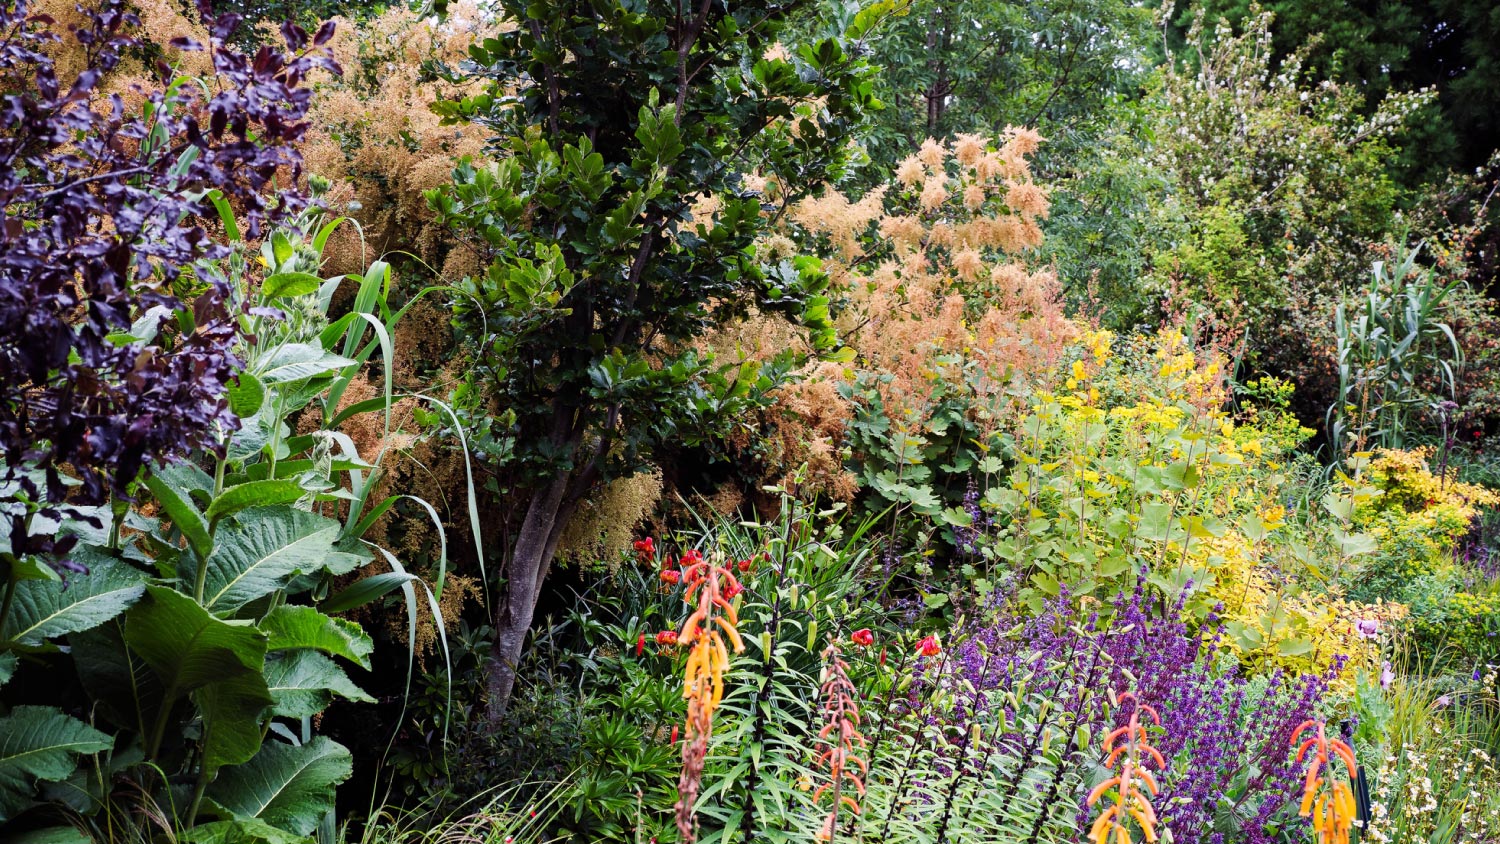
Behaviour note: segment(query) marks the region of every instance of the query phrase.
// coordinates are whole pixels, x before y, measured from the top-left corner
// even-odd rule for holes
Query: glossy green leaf
[[[87,574],[74,574],[67,581],[27,580],[16,585],[11,611],[0,634],[0,640],[35,646],[49,639],[92,628],[122,613],[138,600],[145,591],[145,575],[128,564],[85,546],[74,550],[73,558],[88,568]]]
[[[333,808],[334,787],[352,774],[352,758],[348,750],[321,735],[300,747],[276,741],[267,741],[256,756],[247,763],[222,770],[207,792],[212,799],[239,819],[259,819],[276,827],[303,835],[311,834],[316,828],[319,819]]]
[[[106,751],[114,744],[109,736],[54,708],[41,706],[17,706],[0,720],[0,821],[6,820],[27,807],[38,781],[60,781],[71,775],[76,767],[78,755]]]
[[[266,277],[262,287],[262,295],[266,298],[283,298],[301,296],[317,292],[324,280],[316,275],[304,272],[283,272]]]
[[[247,623],[225,621],[215,617],[191,598],[166,587],[148,585],[146,598],[135,605],[127,615],[124,637],[126,643],[159,677],[168,702],[197,689],[247,673],[260,673],[263,669],[267,636]]]
[[[331,617],[310,606],[283,605],[270,612],[259,626],[269,636],[268,649],[272,651],[296,649],[309,649],[347,659],[367,669],[374,645],[371,638],[357,623],[343,619]]]
[[[336,696],[355,701],[373,703],[374,699],[353,683],[341,667],[328,657],[311,649],[276,652],[266,659],[265,684],[275,702],[274,711],[276,715],[293,718],[311,717],[323,711]]]
[[[359,564],[361,557],[334,549],[340,530],[338,523],[314,514],[284,506],[247,509],[220,526],[215,539],[215,551],[207,558],[202,601],[204,606],[217,614],[225,614],[278,589],[295,574]],[[183,572],[184,586],[192,582],[193,573]]]
[[[172,523],[183,535],[200,558],[208,555],[213,547],[206,520],[188,495],[191,488],[185,482],[191,479],[193,475],[179,467],[163,467],[154,469],[146,475],[145,484]]]
[[[206,515],[211,525],[224,517],[254,507],[294,503],[307,493],[295,479],[266,479],[247,482],[229,487],[210,503]]]
[[[250,672],[209,684],[195,691],[192,696],[203,718],[202,763],[211,773],[226,765],[242,764],[252,758],[261,747],[263,734],[262,721],[266,709],[274,704],[274,698],[267,686],[267,679],[260,672]]]

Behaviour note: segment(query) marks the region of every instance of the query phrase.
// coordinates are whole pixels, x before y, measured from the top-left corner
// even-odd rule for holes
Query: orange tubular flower
[[[859,729],[858,692],[847,673],[848,665],[842,658],[837,642],[831,638],[823,654],[825,664],[822,687],[824,698],[823,710],[825,722],[817,737],[828,746],[814,761],[817,766],[827,766],[829,781],[818,788],[813,796],[814,803],[819,803],[825,793],[831,789],[832,797],[830,811],[817,837],[818,841],[831,841],[836,833],[838,813],[844,804],[857,816],[861,811],[860,801],[843,790],[847,780],[859,797],[865,795],[864,777],[868,775],[868,764],[855,750],[868,744]]]
[[[1296,758],[1299,764],[1306,759],[1309,750],[1315,751],[1306,771],[1300,816],[1310,817],[1319,844],[1348,844],[1358,809],[1349,783],[1359,767],[1351,746],[1338,739],[1328,739],[1323,721],[1308,720],[1299,725],[1293,733],[1290,743],[1298,748]],[[1331,783],[1319,774],[1320,770],[1332,771],[1331,761],[1335,757],[1343,761],[1347,775],[1343,777],[1329,777]],[[1298,743],[1303,733],[1315,728],[1316,734]]]
[[[743,642],[737,630],[737,611],[729,599],[743,589],[729,566],[708,562],[695,550],[683,555],[684,600],[690,606],[696,605],[676,639],[678,645],[689,649],[685,668],[684,697],[689,703],[682,754],[683,768],[679,783],[679,800],[676,807],[677,824],[683,841],[690,842],[695,838],[693,807],[699,791],[714,712],[724,697],[724,675],[730,661],[726,639],[738,654],[744,650]]]
[[[1159,726],[1161,718],[1153,708],[1140,703],[1133,693],[1127,692],[1118,696],[1121,704],[1130,699],[1136,704],[1127,725],[1115,730],[1106,736],[1103,747],[1106,754],[1105,767],[1119,772],[1094,788],[1087,797],[1087,804],[1091,807],[1113,789],[1116,798],[1095,820],[1089,831],[1090,844],[1133,844],[1129,824],[1133,819],[1147,843],[1159,841],[1155,830],[1158,820],[1149,799],[1160,791],[1156,778],[1145,766],[1147,762],[1155,762],[1159,771],[1165,769],[1165,761],[1159,752],[1148,743],[1146,728],[1140,724],[1140,716],[1143,711]]]

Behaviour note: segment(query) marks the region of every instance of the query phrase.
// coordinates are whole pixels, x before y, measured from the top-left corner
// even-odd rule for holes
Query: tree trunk
[[[532,496],[514,546],[513,554],[509,563],[505,597],[495,610],[493,643],[486,667],[488,700],[487,713],[492,720],[504,714],[514,688],[517,669],[531,625],[538,597],[565,519],[562,511],[571,473],[562,472]]]

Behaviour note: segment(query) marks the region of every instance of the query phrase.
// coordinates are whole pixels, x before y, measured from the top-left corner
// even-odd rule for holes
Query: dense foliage
[[[1491,303],[1494,173],[1479,167],[1495,142],[1478,110],[1489,68],[1471,4],[1319,12],[1306,3],[1143,8],[1114,0],[931,3],[926,0],[591,0],[370,5],[12,0],[0,12],[0,438],[0,839],[31,843],[682,842],[1494,843],[1500,827],[1500,476],[1489,444],[1500,421],[1500,323]]]

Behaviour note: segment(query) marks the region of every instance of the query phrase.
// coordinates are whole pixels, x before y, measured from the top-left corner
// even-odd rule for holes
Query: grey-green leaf
[[[231,612],[249,602],[275,591],[294,575],[329,568],[337,569],[358,564],[359,557],[334,549],[341,528],[336,521],[287,506],[247,509],[219,527],[215,539],[215,549],[206,561],[205,586],[202,602],[205,607],[221,615]],[[185,584],[195,573],[186,572],[182,576]]]
[[[353,683],[341,668],[328,657],[314,651],[296,650],[273,654],[267,659],[265,674],[266,684],[275,703],[274,713],[279,716],[294,718],[312,717],[327,708],[335,695],[350,700],[371,703],[375,700]]]
[[[277,348],[254,362],[253,368],[265,384],[278,384],[303,381],[347,367],[356,363],[348,358],[329,352],[318,346],[310,344],[287,344]]]
[[[145,590],[145,576],[125,562],[112,558],[95,549],[82,546],[72,553],[72,558],[88,567],[88,573],[70,577],[66,582],[51,580],[28,580],[16,584],[12,609],[0,634],[0,640],[32,646],[41,644],[48,639],[92,628],[122,613],[138,600]]]
[[[223,770],[208,790],[209,797],[240,819],[257,818],[279,828],[303,835],[312,834],[322,816],[333,808],[334,787],[352,774],[352,759],[348,749],[319,735],[300,747],[269,740],[250,762]]]
[[[113,744],[109,736],[54,708],[39,706],[17,706],[4,718],[0,718],[0,821],[6,820],[26,807],[38,781],[58,781],[66,778],[76,769],[76,755],[106,751]]]
[[[273,651],[295,649],[310,649],[347,659],[366,669],[370,668],[369,657],[373,650],[373,643],[369,635],[355,622],[328,616],[311,606],[283,605],[270,612],[259,626],[269,637],[268,650]]]

